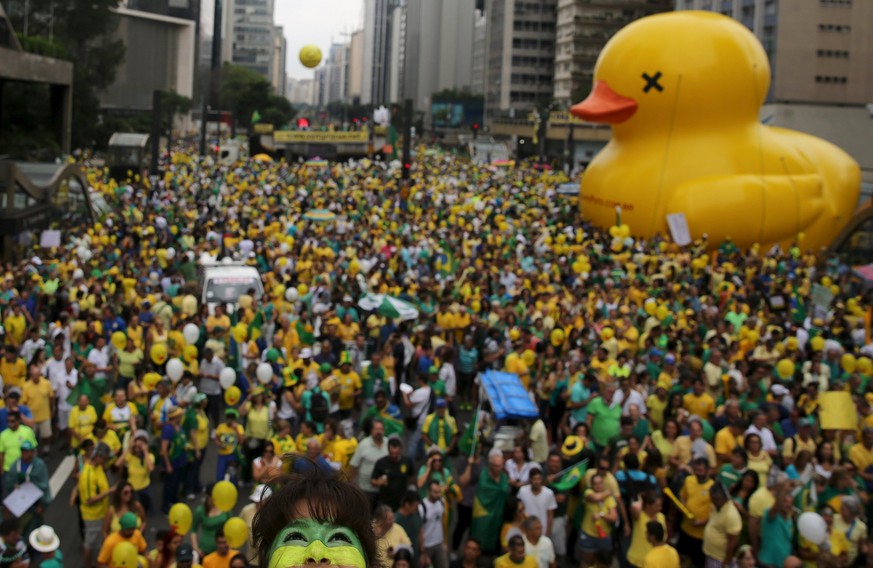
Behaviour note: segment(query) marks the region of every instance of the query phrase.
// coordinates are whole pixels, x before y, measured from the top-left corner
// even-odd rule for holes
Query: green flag
[[[510,492],[510,488],[508,478],[505,472],[501,472],[498,480],[494,480],[490,474],[483,471],[475,495],[470,532],[470,536],[478,540],[483,550],[498,550],[500,543],[499,538],[501,527],[503,523],[503,516],[506,500]]]
[[[587,469],[587,459],[577,464],[564,474],[560,480],[552,485],[554,489],[561,492],[570,490],[580,482],[584,476]]]
[[[251,117],[251,122],[252,124],[256,124],[260,122],[262,118],[261,115],[258,110],[254,110]]]
[[[458,448],[461,453],[465,455],[472,455],[475,444],[477,434],[479,415],[478,407],[470,423],[461,436],[458,442]]]

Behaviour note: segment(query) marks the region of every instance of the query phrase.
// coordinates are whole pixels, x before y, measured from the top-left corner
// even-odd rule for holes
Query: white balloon
[[[288,287],[285,292],[285,297],[286,301],[293,303],[299,298],[299,294],[297,289],[292,287]]]
[[[809,512],[804,512],[798,519],[797,524],[800,534],[807,540],[816,545],[822,544],[827,538],[827,526],[825,521],[819,513]]]
[[[200,336],[200,329],[195,323],[189,323],[184,326],[183,331],[183,336],[187,344],[195,344],[198,340]]]
[[[290,248],[287,242],[282,242],[279,247],[279,249],[282,254],[287,254],[290,249]]]
[[[175,258],[176,254],[176,250],[172,247],[167,247],[166,252],[167,259],[171,260]]]
[[[236,383],[236,373],[234,369],[229,367],[225,367],[219,374],[219,383],[222,388],[226,390],[232,386]]]
[[[73,275],[73,280],[76,280],[84,278],[84,271],[80,268],[78,268],[74,270]]]
[[[263,384],[267,384],[272,381],[273,375],[273,371],[272,367],[269,363],[263,362],[258,365],[256,372],[256,376],[259,382]]]
[[[174,383],[178,382],[181,378],[184,372],[184,366],[181,360],[175,358],[168,361],[166,365],[166,373],[169,379]]]

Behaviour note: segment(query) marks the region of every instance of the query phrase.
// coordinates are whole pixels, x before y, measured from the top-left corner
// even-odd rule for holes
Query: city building
[[[390,85],[391,53],[392,22],[398,0],[365,0],[364,7],[363,68],[361,103],[366,104],[379,104],[388,102]]]
[[[262,75],[273,84],[277,84],[273,77],[275,48],[274,0],[215,0],[222,1],[223,30],[221,43],[222,53],[222,61],[245,67]]]
[[[348,59],[348,97],[351,103],[357,104],[361,102],[363,87],[364,65],[364,30],[359,30],[352,33],[350,39]]]
[[[489,0],[486,4],[485,13],[487,20],[486,43],[485,98],[486,112],[489,117],[528,111],[539,102],[551,100],[553,93],[557,0]]]
[[[271,75],[271,79],[274,93],[279,96],[286,96],[286,81],[287,47],[287,42],[284,36],[284,31],[282,26],[275,26],[273,38],[273,55]]]
[[[477,9],[474,24],[474,30],[471,63],[471,93],[478,95],[484,95],[485,91],[486,34],[487,28],[487,20],[483,10]]]
[[[406,56],[407,16],[406,3],[398,2],[392,10],[392,20],[389,55],[388,94],[388,102],[396,103],[405,98],[403,85],[404,77],[408,61]]]
[[[474,33],[477,15],[474,0],[408,0],[405,6],[406,16],[405,61],[403,83],[403,99],[411,98],[415,109],[429,112],[431,95],[443,90],[472,90],[472,76],[474,56]]]
[[[106,90],[98,94],[102,109],[117,112],[140,111],[152,110],[153,90],[167,91],[171,90],[189,98],[193,96],[195,71],[196,24],[194,19],[179,18],[120,6],[111,10],[119,17],[119,23],[114,33],[116,37],[122,39],[127,47],[125,58],[117,70],[114,81]]]
[[[315,83],[314,79],[301,79],[289,78],[287,88],[287,97],[293,105],[310,106],[314,104],[315,92],[314,94]]]
[[[346,102],[348,95],[348,64],[349,44],[334,44],[329,48],[328,57],[324,65],[325,71],[325,90],[323,104],[337,101],[342,102]]]
[[[619,0],[595,2],[580,0],[558,0],[556,23],[554,70],[554,99],[565,108],[583,99],[591,89],[594,66],[602,48],[610,37],[623,27],[635,20],[651,14],[671,10],[673,6],[672,0]]]

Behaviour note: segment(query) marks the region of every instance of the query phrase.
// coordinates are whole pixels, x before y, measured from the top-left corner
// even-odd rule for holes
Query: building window
[[[820,5],[824,7],[832,7],[851,8],[852,6],[853,0],[820,0]]]
[[[848,33],[851,31],[851,25],[819,24],[818,27],[819,31],[825,32]]]
[[[815,75],[815,82],[819,83],[830,84],[846,84],[848,80],[847,77],[843,76]]]

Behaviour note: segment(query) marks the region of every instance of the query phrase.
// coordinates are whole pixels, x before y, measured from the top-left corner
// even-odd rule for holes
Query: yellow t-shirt
[[[68,427],[77,433],[84,439],[91,436],[93,432],[94,426],[97,420],[97,413],[93,406],[89,405],[83,411],[76,405],[70,412],[68,423]],[[75,438],[71,438],[72,447],[78,447],[79,441]]]
[[[337,333],[340,339],[344,342],[349,342],[354,341],[355,337],[360,331],[360,327],[357,322],[352,322],[347,325],[341,322],[337,327]]]
[[[719,561],[724,559],[728,542],[728,536],[737,536],[741,533],[743,526],[742,517],[732,501],[728,501],[720,510],[713,510],[704,531],[703,544],[703,552],[708,556]]]
[[[674,453],[678,458],[681,464],[690,464],[692,457],[692,452],[693,442],[689,436],[678,436],[674,443]],[[705,450],[711,468],[716,466],[716,460],[715,451],[709,443],[706,443]]]
[[[687,477],[680,493],[680,498],[690,512],[694,517],[694,521],[708,520],[711,510],[711,501],[709,491],[714,481],[708,478],[703,484],[698,481],[695,475]],[[704,527],[692,525],[692,521],[687,517],[683,517],[681,525],[681,529],[688,535],[698,539],[703,539]]]
[[[647,515],[644,511],[641,511],[639,517],[634,522],[631,543],[627,553],[627,559],[633,566],[642,567],[649,552],[652,548],[646,537],[646,524],[653,519]],[[666,519],[664,513],[658,513],[654,519],[663,526],[666,532]]]
[[[138,411],[133,403],[128,402],[126,405],[120,408],[114,403],[105,407],[103,418],[106,423],[115,426],[118,432],[123,436],[130,428],[130,416],[134,416],[138,415]]]
[[[598,525],[606,535],[610,534],[614,525],[605,519],[599,519],[595,517],[602,513],[606,514],[612,509],[618,507],[614,497],[610,496],[598,503],[585,502],[585,511],[582,524],[582,530],[589,536],[596,538],[600,538],[598,529]],[[592,489],[585,490],[585,495],[593,493]]]
[[[107,491],[109,486],[105,472],[102,467],[86,463],[80,473],[78,485],[79,490],[81,518],[85,521],[90,521],[101,520],[105,517],[109,504],[109,499],[108,495],[93,504],[89,505],[86,502],[93,497]]]
[[[355,397],[355,391],[362,389],[362,383],[359,375],[353,371],[344,374],[340,372],[334,373],[340,385],[339,398],[339,406],[341,410],[350,410],[354,407]]]
[[[527,365],[520,355],[516,353],[510,353],[505,360],[505,372],[517,374],[526,389],[528,388],[530,379],[530,373]]]
[[[345,438],[341,438],[337,436],[331,441],[325,440],[322,451],[322,455],[329,461],[340,463],[341,468],[345,469],[348,465],[357,448],[357,440],[353,438],[349,439]]]
[[[812,455],[816,455],[817,446],[815,441],[811,436],[806,442],[799,438],[800,437],[795,436],[784,441],[782,453],[783,457],[795,459],[799,452],[805,450],[809,451]]]
[[[141,458],[131,453],[127,453],[123,459],[127,468],[128,476],[128,480],[135,491],[140,491],[150,486],[150,473],[148,467],[149,463],[154,466],[155,460],[154,455],[150,451]]]
[[[729,427],[725,427],[718,431],[715,437],[715,450],[716,454],[729,456],[734,449],[743,443],[743,436],[735,437]]]
[[[522,563],[516,563],[510,559],[510,555],[508,553],[497,558],[494,562],[494,568],[538,568],[538,563],[535,557],[526,554]]]
[[[4,385],[8,387],[21,387],[26,377],[27,369],[26,364],[22,358],[16,357],[11,363],[4,356],[0,360],[0,376],[2,376]]]
[[[765,511],[771,508],[775,503],[775,496],[765,487],[761,487],[753,493],[749,500],[749,515],[752,517],[762,518]]]
[[[245,431],[247,437],[263,440],[269,439],[271,434],[270,423],[270,415],[269,406],[263,405],[260,409],[256,409],[251,403],[247,403],[249,406],[246,416],[246,426]]]
[[[239,439],[237,435],[242,436],[244,432],[243,428],[239,423],[232,427],[225,422],[223,422],[215,428],[215,436],[222,442],[223,446],[218,448],[218,454],[224,456],[230,455],[234,453],[238,445]]]
[[[51,407],[50,402],[54,395],[54,391],[49,381],[45,377],[40,377],[38,382],[34,383],[32,380],[25,381],[22,386],[22,392],[21,403],[28,406],[32,413],[34,421],[38,423],[51,420]]]
[[[664,419],[664,414],[668,401],[659,399],[657,395],[653,394],[646,399],[646,406],[650,420],[652,423],[653,428],[659,428],[663,427]]]
[[[119,454],[122,446],[121,442],[117,434],[113,431],[107,429],[106,433],[102,438],[98,439],[94,437],[95,444],[102,442],[106,444],[111,449],[111,459],[107,462],[107,466],[113,464],[116,458]]]
[[[860,472],[864,472],[871,466],[873,466],[873,448],[869,449],[869,450],[864,447],[862,443],[855,443],[850,449],[848,453],[848,457]]]
[[[4,325],[9,338],[15,346],[20,346],[24,339],[27,324],[25,316],[22,314],[16,316],[14,314],[7,317],[3,322]]]
[[[647,554],[643,564],[643,568],[676,568],[680,566],[680,559],[677,551],[670,545],[665,544],[653,548]]]
[[[290,453],[295,453],[297,450],[297,446],[292,436],[288,435],[282,439],[275,435],[272,440],[275,455],[280,456]]]
[[[698,397],[692,393],[684,394],[683,401],[683,408],[693,415],[697,415],[704,420],[708,420],[711,415],[715,412],[715,404],[714,400],[709,394],[705,393]]]
[[[209,421],[204,411],[199,410],[196,414],[197,425],[197,429],[195,433],[195,437],[199,450],[204,451],[209,441]]]

